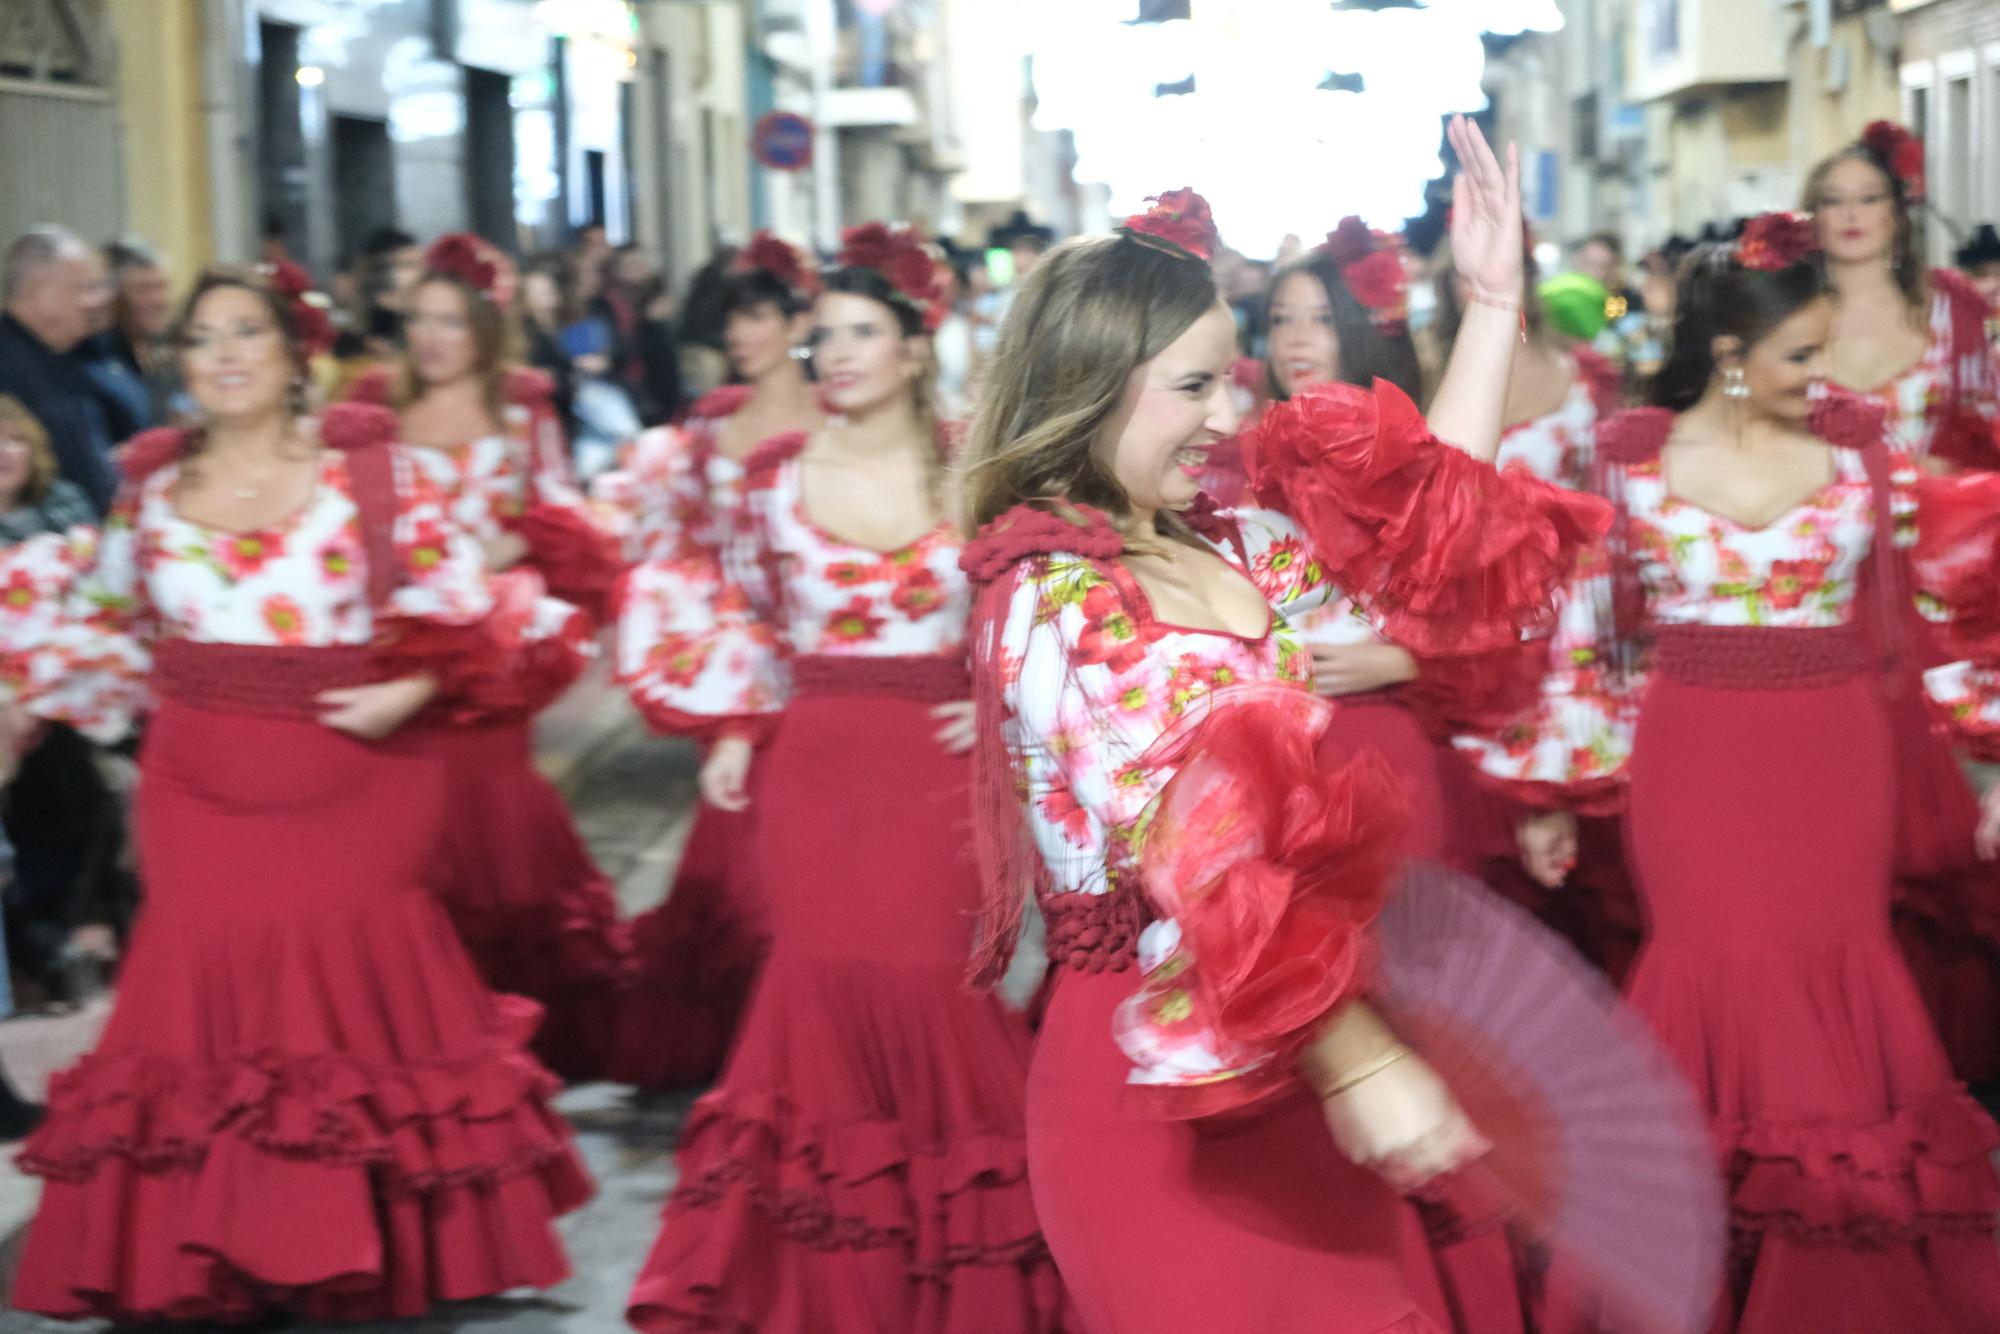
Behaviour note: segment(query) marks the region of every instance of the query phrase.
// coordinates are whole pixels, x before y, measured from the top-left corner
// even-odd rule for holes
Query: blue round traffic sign
[[[766,167],[777,170],[800,170],[810,165],[813,153],[814,127],[810,121],[796,113],[773,111],[763,116],[757,121],[753,131],[753,153],[757,161]]]

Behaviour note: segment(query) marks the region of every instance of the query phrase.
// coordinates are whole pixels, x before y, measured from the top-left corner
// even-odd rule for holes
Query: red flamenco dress
[[[1316,1099],[1286,1076],[1291,1062],[1274,1045],[1242,1064],[1215,1060],[1197,1044],[1152,1043],[1129,1018],[1143,967],[1170,973],[1173,949],[1153,946],[1135,859],[1144,820],[1166,774],[1142,758],[1193,705],[1225,686],[1274,681],[1305,687],[1312,665],[1290,616],[1351,588],[1400,635],[1434,615],[1479,652],[1550,618],[1553,593],[1591,528],[1592,503],[1528,479],[1512,480],[1429,438],[1412,404],[1394,388],[1320,387],[1270,411],[1259,466],[1318,478],[1283,497],[1298,525],[1265,510],[1204,520],[1211,546],[1272,603],[1270,626],[1254,638],[1162,622],[1123,562],[1120,534],[1087,510],[1081,521],[1020,509],[995,522],[966,550],[965,565],[982,590],[974,618],[976,692],[983,710],[978,823],[990,870],[985,976],[1005,966],[1022,878],[1036,881],[1054,979],[1028,1082],[1028,1172],[1047,1240],[1083,1322],[1095,1334],[1260,1334],[1521,1329],[1523,1316],[1513,1292],[1496,1306],[1483,1283],[1467,1293],[1434,1257],[1415,1209],[1335,1149]],[[1357,838],[1380,843],[1378,824],[1356,804]],[[1482,488],[1495,494],[1484,513],[1470,498]],[[1271,422],[1303,423],[1274,435]]]
[[[1660,461],[1674,418],[1653,408],[1618,417],[1600,439],[1621,508],[1598,589],[1573,603],[1535,716],[1473,749],[1493,776],[1548,792],[1602,793],[1606,782],[1623,784],[1634,868],[1650,930],[1627,988],[1703,1099],[1729,1186],[1735,1247],[1731,1290],[1713,1328],[1751,1333],[2000,1329],[2000,1251],[1993,1234],[2000,1193],[1992,1162],[2000,1132],[1955,1079],[1889,928],[1900,785],[1881,776],[1910,773],[1900,749],[1927,738],[1908,729],[1906,612],[1912,576],[1970,662],[1932,675],[1932,689],[1968,720],[1987,704],[1997,589],[1995,478],[1935,479],[1885,443],[1881,413],[1841,394],[1820,410],[1814,429],[1830,445],[1835,477],[1772,522],[1755,528],[1673,496]]]
[[[1941,740],[1928,746],[1899,746],[1905,784],[1931,800],[1901,802],[1897,844],[1897,879],[1892,919],[1905,956],[1959,1076],[1977,1084],[2000,1080],[2000,870],[1975,860],[1971,837],[1977,821],[1976,797],[1957,773],[1952,748]],[[2000,420],[1994,357],[1986,335],[1987,304],[1961,274],[1934,269],[1930,276],[1929,343],[1917,363],[1867,395],[1886,409],[1891,447],[1932,465],[1984,471],[2000,470],[1994,431]],[[1989,738],[1973,736],[1973,754],[1991,760],[1997,751]],[[1906,718],[1900,725],[1916,731],[1922,723]]]
[[[757,614],[716,623],[714,635],[689,651],[709,667],[677,689],[664,673],[649,688],[760,742],[757,801],[786,815],[754,826],[773,944],[720,1084],[696,1105],[678,1147],[679,1178],[630,1301],[628,1320],[648,1333],[707,1330],[1034,1334],[1061,1328],[1062,1292],[1030,1200],[1022,1117],[1029,1041],[1023,1020],[963,984],[979,887],[967,844],[969,762],[938,744],[936,706],[967,697],[964,630],[968,596],[952,531],[943,525],[894,552],[860,547],[818,527],[804,510],[797,455],[803,436],[770,440],[748,462],[746,522],[725,557],[731,592]]]
[[[483,988],[425,882],[445,813],[444,773],[427,751],[401,736],[364,744],[317,721],[319,692],[425,669],[465,708],[485,697],[504,704],[537,675],[525,626],[495,609],[476,555],[408,455],[388,445],[395,422],[374,408],[333,407],[322,420],[323,465],[312,499],[292,516],[256,533],[214,530],[180,517],[172,500],[184,435],[151,432],[126,447],[127,487],[59,632],[7,661],[32,710],[110,738],[149,707],[137,836],[148,889],[111,1018],[96,1049],[52,1082],[47,1120],[22,1149],[21,1166],[45,1182],[12,1292],[17,1307],[58,1316],[234,1322],[275,1310],[341,1320],[416,1316],[433,1303],[556,1283],[568,1269],[551,1221],[591,1193],[561,1120],[546,1105],[556,1081],[521,1048],[524,1035]]]
[[[630,981],[630,944],[617,910],[614,887],[592,860],[559,793],[533,765],[533,709],[454,710],[448,701],[424,713],[411,737],[442,761],[448,777],[444,866],[436,884],[455,927],[489,987],[533,998],[546,1012],[534,1038],[537,1057],[567,1079],[604,1079]],[[605,618],[624,564],[615,539],[599,527],[569,479],[567,457],[547,375],[517,368],[506,376],[503,431],[453,448],[411,448],[411,455],[443,498],[455,525],[486,548],[512,533],[527,549],[519,565],[495,581],[506,602],[528,615],[541,587],[597,624]],[[378,372],[360,379],[350,392],[359,401],[389,402],[390,378]],[[544,683],[537,701],[553,699],[574,673]]]
[[[743,465],[716,447],[720,428],[749,398],[749,390],[735,385],[704,395],[682,427],[657,427],[636,439],[617,474],[600,477],[592,489],[622,513],[638,560],[622,588],[617,611],[617,676],[652,731],[710,742],[719,720],[684,712],[676,702],[707,671],[723,669],[707,648],[716,641],[717,621],[746,621],[755,614],[746,602],[718,596],[729,586],[721,561],[735,525],[743,522]],[[769,927],[754,871],[753,821],[767,813],[768,803],[761,795],[748,812],[729,812],[701,801],[664,901],[632,922],[635,976],[616,1039],[611,1077],[644,1088],[707,1085],[723,1067],[769,944]]]

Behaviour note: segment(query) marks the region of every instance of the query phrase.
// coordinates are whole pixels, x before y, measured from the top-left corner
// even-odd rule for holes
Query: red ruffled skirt
[[[439,767],[407,744],[364,745],[308,720],[195,707],[167,698],[155,712],[144,749],[137,831],[148,891],[109,1023],[96,1049],[51,1083],[48,1118],[22,1149],[20,1165],[45,1181],[12,1294],[17,1307],[57,1315],[233,1322],[276,1308],[332,1319],[378,1319],[419,1315],[431,1304],[558,1282],[568,1269],[551,1221],[591,1193],[561,1120],[546,1105],[556,1081],[521,1050],[522,1024],[505,1022],[423,883],[444,806]],[[218,672],[244,660],[232,648],[181,647]],[[248,650],[256,660],[342,651]]]
[[[2000,1131],[1954,1080],[1888,927],[1894,827],[1890,730],[1877,688],[1841,631],[1663,631],[1630,765],[1633,862],[1652,928],[1628,989],[1706,1102],[1730,1185],[1736,1259],[1731,1308],[1716,1327],[1770,1334],[2000,1329],[2000,1250],[1993,1237],[2000,1196],[1991,1159]],[[1734,635],[1765,639],[1744,653]],[[1745,689],[1773,678],[1793,685]]]
[[[641,1331],[756,1330],[763,1334],[1036,1334],[1061,1328],[1062,1293],[1029,1198],[1022,1117],[1028,1048],[1026,1026],[996,1000],[964,986],[978,888],[964,833],[970,816],[968,761],[938,747],[931,707],[966,693],[963,664],[910,660],[804,660],[795,666],[798,691],[760,763],[759,803],[786,816],[756,824],[773,944],[720,1086],[697,1104],[679,1144],[679,1179],[632,1297],[628,1317]]]
[[[1030,1070],[1028,1102],[1029,1172],[1037,1211],[1084,1328],[1098,1334],[1438,1334],[1448,1331],[1519,1330],[1524,1326],[1500,1232],[1465,1244],[1488,1243],[1503,1262],[1497,1272],[1473,1263],[1464,1273],[1434,1255],[1418,1213],[1378,1178],[1337,1152],[1316,1100],[1303,1092],[1254,1115],[1202,1122],[1161,1120],[1136,1108],[1125,1085],[1130,1063],[1113,1041],[1113,1013],[1136,987],[1138,973],[1060,966]],[[1073,936],[1057,905],[1049,922],[1052,943]]]
[[[614,887],[593,862],[560,795],[533,766],[531,723],[520,721],[480,726],[427,726],[415,735],[423,749],[441,762],[447,779],[443,863],[434,878],[447,912],[486,983],[495,990],[531,997],[547,1012],[534,1040],[536,1056],[568,1080],[601,1079],[606,1074],[630,977],[631,952],[627,929],[619,919]]]
[[[769,946],[769,926],[755,874],[752,812],[731,813],[702,802],[699,806],[666,899],[631,923],[634,969],[611,1062],[611,1079],[649,1090],[711,1084],[720,1073]],[[753,797],[754,813],[765,815],[765,798]]]

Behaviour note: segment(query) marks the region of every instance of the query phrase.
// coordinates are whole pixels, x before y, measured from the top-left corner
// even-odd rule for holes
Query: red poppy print
[[[0,609],[12,614],[23,614],[32,609],[37,601],[37,593],[34,581],[25,570],[17,570],[11,573],[4,587],[0,587]]]
[[[215,547],[215,555],[219,565],[233,583],[254,575],[283,553],[284,547],[281,537],[268,533],[226,534]]]
[[[689,688],[695,683],[711,655],[712,647],[695,636],[683,634],[669,634],[651,647],[647,654],[647,672],[654,674],[666,685]]]
[[[922,569],[900,581],[891,595],[890,602],[909,619],[915,620],[936,612],[943,604],[943,594],[940,582],[935,573],[927,569]]]
[[[878,576],[873,567],[858,561],[847,560],[832,563],[826,569],[827,580],[840,588],[853,588],[873,581]]]
[[[356,564],[356,552],[343,543],[326,547],[321,553],[320,565],[323,576],[330,582],[336,582],[344,579],[352,573]]]
[[[1090,826],[1089,813],[1079,804],[1070,788],[1065,785],[1057,785],[1040,797],[1037,804],[1043,817],[1060,828],[1065,838],[1074,845],[1083,846],[1088,844]]]
[[[1774,609],[1785,610],[1795,609],[1825,584],[1825,567],[1814,560],[1781,560],[1773,562],[1766,588],[1766,599]]]
[[[305,615],[298,603],[290,597],[281,594],[268,597],[262,603],[261,614],[265,626],[279,645],[299,646],[305,639]]]
[[[1104,664],[1115,672],[1127,671],[1145,659],[1145,643],[1139,625],[1113,586],[1099,583],[1087,593],[1081,605],[1085,622],[1078,635],[1076,652],[1077,662],[1085,664]]]
[[[827,635],[830,641],[848,645],[868,642],[878,637],[884,623],[882,618],[876,615],[868,597],[857,596],[831,616],[827,623]]]
[[[443,527],[434,521],[426,520],[418,523],[406,550],[406,560],[410,568],[417,573],[427,573],[443,563],[447,553],[447,540]]]

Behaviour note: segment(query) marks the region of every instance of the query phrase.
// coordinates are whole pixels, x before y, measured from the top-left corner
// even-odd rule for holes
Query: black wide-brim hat
[[[1045,248],[1054,244],[1056,234],[1052,228],[1032,222],[1024,210],[1017,209],[1005,223],[989,230],[988,249],[1005,249],[1024,241],[1036,243]]]
[[[2000,233],[1992,222],[1979,225],[1968,243],[1955,253],[1957,267],[1966,268],[1989,264],[2000,263]]]

